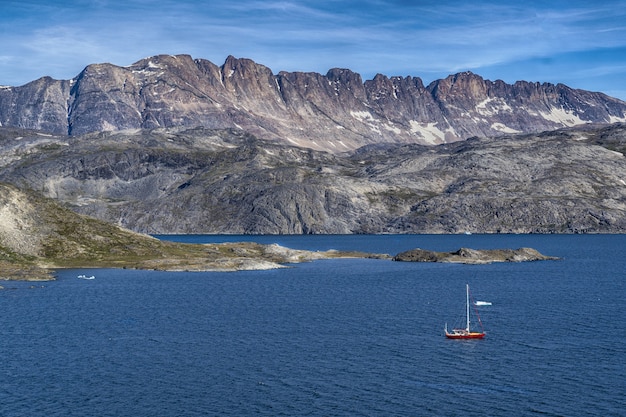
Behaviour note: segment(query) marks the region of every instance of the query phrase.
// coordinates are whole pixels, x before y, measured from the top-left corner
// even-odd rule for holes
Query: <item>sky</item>
[[[470,71],[490,80],[562,83],[574,88],[602,92],[626,101],[626,0],[586,1],[527,1],[495,0],[490,1],[330,0],[305,1],[297,0],[54,0],[1,0],[0,8],[0,85],[19,86],[44,76],[60,79],[74,79],[88,64],[105,62],[125,67],[145,57],[162,54],[186,54],[222,65],[228,55],[251,59],[270,68],[276,74],[281,71],[327,72],[330,68],[347,68],[360,74],[365,81],[377,75],[421,77],[425,84],[458,72]]]

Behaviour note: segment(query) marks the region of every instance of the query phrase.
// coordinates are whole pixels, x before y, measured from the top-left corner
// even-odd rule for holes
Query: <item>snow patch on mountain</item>
[[[588,121],[582,119],[577,115],[572,112],[567,110],[563,108],[552,107],[549,112],[539,112],[544,119],[570,127],[577,125],[588,123]]]

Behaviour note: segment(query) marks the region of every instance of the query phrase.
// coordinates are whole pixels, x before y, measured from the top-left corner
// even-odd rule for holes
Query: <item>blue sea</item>
[[[191,242],[254,241],[310,250],[350,249],[393,254],[417,247],[447,252],[462,247],[479,249],[531,247],[562,260],[482,265],[407,263],[366,259],[321,260],[268,271],[176,273],[117,269],[59,270],[56,281],[42,283],[4,282],[0,295],[0,416],[26,416],[460,416],[626,416],[626,273],[626,235],[360,235],[346,236],[159,236],[163,239]],[[487,336],[482,340],[447,340],[443,333],[444,322],[452,323],[464,313],[465,283],[477,299],[493,303],[479,309]],[[78,279],[78,275],[96,276],[93,280]]]

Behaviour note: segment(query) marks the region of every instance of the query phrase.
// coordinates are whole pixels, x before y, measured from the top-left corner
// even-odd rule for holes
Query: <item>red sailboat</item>
[[[446,322],[444,329],[446,337],[452,339],[480,339],[484,338],[486,334],[484,331],[483,326],[477,311],[475,309],[475,315],[481,331],[472,331],[470,327],[470,296],[469,285],[466,285],[466,328],[455,328],[449,331]]]

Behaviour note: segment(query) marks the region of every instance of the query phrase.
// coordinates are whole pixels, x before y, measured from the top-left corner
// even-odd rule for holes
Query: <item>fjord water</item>
[[[317,261],[271,271],[176,273],[127,270],[59,270],[57,281],[42,283],[6,282],[0,294],[2,321],[0,328],[0,416],[302,416],[528,416],[623,416],[626,409],[626,335],[622,327],[626,317],[626,235],[510,235],[410,236],[172,236],[167,239],[202,242],[254,240],[310,250],[353,249],[394,254],[415,247],[438,250],[534,247],[544,254],[563,258],[559,261],[478,265],[408,263],[362,259]],[[452,323],[463,314],[466,282],[477,299],[493,303],[479,310],[488,335],[484,340],[452,341],[443,337],[444,322]],[[80,274],[97,276],[94,280],[77,279]]]

